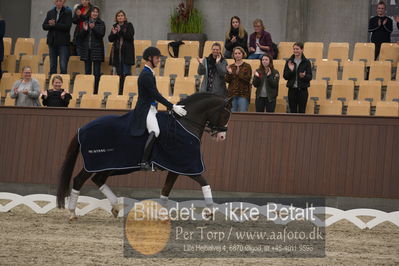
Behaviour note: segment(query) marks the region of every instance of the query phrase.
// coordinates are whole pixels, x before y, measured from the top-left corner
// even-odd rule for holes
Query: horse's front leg
[[[176,181],[179,174],[174,173],[169,171],[163,187],[161,191],[160,200],[161,198],[161,203],[166,206],[170,192],[172,189]]]
[[[201,186],[205,202],[208,208],[212,208],[213,204],[213,200],[212,193],[211,189],[206,180],[202,175],[198,175],[194,176],[188,176],[194,180]]]

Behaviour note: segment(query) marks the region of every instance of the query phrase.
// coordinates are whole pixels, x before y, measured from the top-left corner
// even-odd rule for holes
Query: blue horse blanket
[[[78,140],[80,145],[80,149],[84,162],[84,167],[87,172],[98,172],[108,170],[112,170],[111,175],[120,175],[140,170],[139,164],[142,158],[146,141],[148,137],[147,130],[144,135],[136,137],[129,134],[129,129],[133,120],[133,110],[125,115],[119,116],[114,115],[101,117],[93,121],[78,129]],[[204,166],[200,149],[201,142],[198,138],[182,126],[180,122],[176,120],[174,116],[167,113],[158,113],[157,118],[160,129],[160,134],[155,142],[150,163],[162,169],[184,175],[198,175],[204,172]]]

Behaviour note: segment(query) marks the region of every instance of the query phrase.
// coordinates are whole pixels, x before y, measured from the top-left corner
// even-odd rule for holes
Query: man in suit
[[[134,111],[134,115],[131,132],[131,135],[136,136],[140,136],[144,134],[146,129],[148,130],[149,136],[146,143],[141,165],[142,169],[147,170],[151,169],[149,162],[150,157],[153,145],[160,132],[156,116],[157,112],[157,101],[167,107],[168,110],[173,110],[178,116],[185,116],[187,112],[182,105],[177,105],[171,103],[161,95],[157,89],[156,82],[153,69],[159,64],[161,55],[159,49],[154,47],[148,47],[143,54],[143,58],[146,63],[138,79],[138,100]]]

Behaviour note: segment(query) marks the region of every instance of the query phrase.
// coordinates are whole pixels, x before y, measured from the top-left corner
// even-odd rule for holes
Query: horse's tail
[[[70,144],[64,161],[60,172],[60,176],[57,191],[57,208],[64,208],[65,204],[65,197],[68,196],[70,182],[74,168],[77,158],[79,151],[79,144],[77,139],[77,135],[75,135]]]

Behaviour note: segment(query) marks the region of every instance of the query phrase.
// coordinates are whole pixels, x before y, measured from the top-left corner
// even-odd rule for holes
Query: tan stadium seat
[[[391,101],[394,99],[399,99],[399,80],[395,81],[389,81],[387,85],[387,87],[385,99],[387,101]]]
[[[68,72],[66,73],[71,75],[75,73],[81,74],[85,74],[85,67],[84,62],[80,60],[80,56],[70,56],[69,59],[67,71]]]
[[[35,73],[37,74],[32,74],[32,78],[36,79],[39,83],[40,90],[45,90],[46,88],[46,78],[45,74],[39,74]]]
[[[308,114],[313,114],[311,115],[315,114],[315,112],[316,102],[314,101],[308,101],[306,107],[305,113]]]
[[[82,96],[80,104],[80,108],[94,108],[98,109],[101,108],[103,96],[101,95],[92,95],[86,94]]]
[[[361,61],[347,61],[343,63],[343,69],[342,80],[353,80],[355,81],[355,85],[358,85],[360,81],[363,81],[365,77],[365,62]]]
[[[104,58],[104,62],[101,63],[101,73],[103,73],[105,75],[112,75],[112,67],[109,63],[109,56]]]
[[[320,107],[319,112],[319,114],[324,115],[341,115],[342,113],[342,102],[337,100],[324,100],[319,102]]]
[[[338,79],[338,62],[334,61],[323,61],[318,64],[316,74],[316,80],[323,80],[323,79],[327,80],[329,84],[333,81]]]
[[[328,53],[328,57],[327,57],[329,61],[337,61],[341,64],[346,61],[348,61],[349,53],[349,43],[342,43],[332,42],[329,44]]]
[[[103,95],[106,92],[110,92],[112,96],[113,95],[118,95],[119,90],[119,86],[120,78],[118,75],[102,75],[100,79],[99,85],[98,92],[99,95]]]
[[[138,96],[137,95],[133,97],[132,104],[131,105],[131,109],[135,109],[136,103],[137,105]]]
[[[34,49],[35,39],[33,38],[17,38],[17,39],[14,50],[14,56],[15,54],[18,58],[21,54],[32,55],[34,54]]]
[[[345,98],[345,102],[347,102],[354,99],[354,81],[348,80],[336,80],[332,82],[331,99],[333,100],[337,100],[340,98]]]
[[[199,64],[197,58],[191,58],[189,66],[189,70],[188,75],[190,77],[195,77],[193,76],[198,75],[198,68]],[[205,58],[204,60],[206,60]]]
[[[94,75],[86,75],[81,74],[77,75],[74,81],[73,93],[77,96],[79,92],[85,92],[90,95],[93,94],[94,88]]]
[[[304,53],[309,60],[311,60],[313,65],[316,65],[323,60],[324,43],[320,42],[305,42],[304,45]]]
[[[275,69],[279,72],[280,76],[280,80],[283,79],[284,69],[286,62],[287,61],[283,60],[275,59],[277,60],[273,60],[273,65]]]
[[[195,78],[193,77],[177,77],[175,82],[173,96],[179,96],[179,98],[181,94],[185,94],[188,96],[189,96],[195,93]]]
[[[3,73],[3,74],[0,85],[0,94],[2,95],[6,95],[6,91],[9,90],[13,89],[12,87],[15,82],[20,79],[21,79],[21,74],[19,73]]]
[[[390,116],[397,117],[399,114],[399,104],[398,102],[382,101],[378,101],[376,104],[376,110],[375,115],[378,116]]]
[[[4,106],[15,106],[16,102],[16,99],[11,98],[11,93],[7,93],[5,99]]]
[[[230,65],[235,63],[234,59],[226,59],[227,63],[227,65]]]
[[[45,38],[41,38],[39,42],[37,53],[37,54],[41,59],[41,61],[44,57],[44,55],[49,55],[49,49],[47,43],[47,39]]]
[[[286,113],[287,111],[287,104],[286,100],[277,98],[276,101],[276,106],[275,113]]]
[[[164,75],[162,76],[168,76],[172,74],[176,74],[177,76],[184,77],[185,65],[185,59],[183,58],[170,58],[169,56],[166,60],[164,71]]]
[[[173,42],[170,40],[158,40],[156,44],[156,47],[160,50],[161,54],[162,55],[168,57],[170,56],[168,50],[168,43]]]
[[[361,100],[365,100],[368,98],[372,98],[373,100],[374,106],[377,101],[381,101],[381,82],[379,81],[361,81],[359,84],[359,92],[358,99]]]
[[[280,42],[278,45],[278,59],[285,59],[285,60],[291,57],[293,53],[293,46],[295,42]]]
[[[49,56],[45,56],[45,57],[43,61],[43,73],[47,76],[49,75],[50,71],[50,61]],[[59,67],[57,64],[57,70],[59,69]],[[58,72],[60,71],[58,71],[56,71]]]
[[[316,101],[321,101],[326,99],[327,97],[327,82],[324,80],[311,80],[310,85],[310,86],[308,89],[309,99],[312,99],[312,97],[316,97],[319,99]]]
[[[382,43],[379,58],[380,61],[390,61],[392,64],[392,66],[396,66],[396,65],[399,61],[399,45],[395,43]]]
[[[49,88],[52,88],[52,83],[54,76],[58,75],[62,77],[63,81],[63,86],[61,87],[67,91],[70,91],[70,81],[71,79],[69,74],[53,74],[50,78],[49,84]]]
[[[183,40],[184,44],[180,46],[179,52],[179,56],[180,58],[184,58],[185,56],[189,56],[193,58],[195,58],[199,57],[199,41],[193,41]]]
[[[129,93],[136,93],[134,94],[138,95],[138,76],[127,76],[125,79],[124,84],[124,88],[123,95],[129,95]]]
[[[247,63],[251,66],[252,72],[253,75],[255,71],[259,68],[260,64],[260,60],[258,59],[246,59],[242,60],[246,63]]]
[[[145,49],[151,46],[152,44],[151,40],[134,40],[135,54],[136,58],[138,56],[142,56]]]
[[[206,41],[204,46],[203,51],[202,57],[204,58],[209,56],[212,52],[212,45],[215,43],[219,43],[221,46],[221,50],[222,56],[224,53],[224,42],[222,41]]]
[[[399,81],[399,61],[397,65],[396,77],[396,81]]]
[[[6,37],[3,38],[4,46],[4,55],[11,55],[12,42],[12,38]]]
[[[110,57],[111,52],[113,43],[109,42],[105,44],[105,57]]]
[[[2,70],[10,73],[14,73],[16,70],[16,61],[17,59],[15,55],[4,55],[3,61],[1,62],[2,66]]]
[[[354,47],[353,61],[361,61],[365,62],[366,66],[370,66],[370,63],[374,61],[375,53],[375,44],[373,43],[356,43]]]
[[[366,101],[350,100],[348,103],[347,115],[364,116],[369,116],[370,114],[370,103]]]
[[[387,84],[391,79],[391,63],[387,61],[375,61],[371,63],[370,67],[369,80],[378,80],[382,79],[382,83],[385,87]]]
[[[128,95],[110,95],[107,99],[106,105],[106,109],[128,109],[128,105],[129,97]]]
[[[283,99],[284,101],[284,97],[288,96],[288,88],[286,87],[287,81],[282,78],[282,74],[280,77],[279,83],[278,94],[277,99]]]
[[[30,66],[32,71],[32,73],[39,73],[39,66],[41,59],[41,57],[37,55],[23,55],[21,58],[19,66],[19,72],[22,72],[23,67],[28,66]]]
[[[170,96],[170,80],[169,76],[162,76],[164,77],[157,76],[156,78],[156,82],[157,88],[161,95],[166,98]]]

